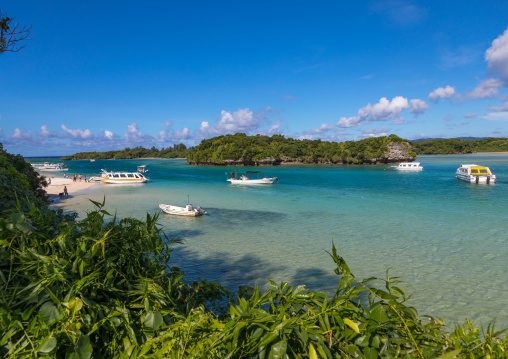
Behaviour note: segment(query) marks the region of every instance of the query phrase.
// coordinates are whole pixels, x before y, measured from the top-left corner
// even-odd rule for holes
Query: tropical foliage
[[[232,162],[240,162],[246,164],[271,164],[285,162],[312,163],[340,163],[357,164],[386,161],[386,153],[389,144],[396,143],[404,144],[408,153],[408,157],[414,159],[416,155],[411,152],[407,141],[394,135],[366,139],[358,141],[349,141],[341,143],[316,140],[299,140],[291,138],[286,138],[282,135],[264,136],[260,135],[248,136],[242,133],[220,136],[201,141],[199,145],[189,151],[187,158],[188,163],[203,164],[228,164]]]
[[[67,156],[62,157],[62,160],[73,160],[96,159],[127,159],[150,158],[186,158],[188,150],[184,144],[179,144],[172,147],[164,148],[160,150],[154,147],[147,149],[139,146],[134,148],[126,148],[122,150],[101,152],[82,152]]]
[[[2,144],[0,142],[0,210],[7,208],[14,208],[18,200],[24,207],[29,202],[43,203],[47,201],[44,188],[48,185],[45,181],[21,155],[13,155],[5,151]]]
[[[417,154],[465,154],[479,152],[508,152],[508,138],[488,138],[484,139],[467,140],[459,139],[436,139],[414,142],[411,143],[414,149]]]

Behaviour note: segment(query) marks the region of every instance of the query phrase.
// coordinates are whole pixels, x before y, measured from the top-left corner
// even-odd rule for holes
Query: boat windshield
[[[490,173],[490,171],[485,167],[472,167],[471,170],[471,175],[489,175]]]

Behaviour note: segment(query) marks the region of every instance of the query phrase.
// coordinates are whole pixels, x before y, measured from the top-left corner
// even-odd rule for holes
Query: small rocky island
[[[295,164],[384,164],[411,161],[416,160],[416,154],[407,140],[394,135],[365,139],[357,141],[337,142],[330,142],[318,140],[301,140],[285,137],[281,135],[265,136],[258,135],[254,136],[248,136],[242,133],[238,133],[234,135],[226,135],[204,140],[197,146],[191,149],[187,155],[188,164],[199,165],[232,166],[249,166]]]

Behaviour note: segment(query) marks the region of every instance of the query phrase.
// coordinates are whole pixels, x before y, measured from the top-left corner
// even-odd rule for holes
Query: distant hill
[[[463,138],[443,139],[430,139],[413,142],[411,142],[411,145],[417,154],[464,154],[482,152],[508,152],[508,138],[486,138],[464,137]]]
[[[189,150],[184,144],[180,144],[160,150],[154,147],[147,149],[139,146],[134,148],[126,148],[122,150],[99,152],[82,152],[67,156],[60,157],[63,160],[74,160],[105,159],[127,159],[150,158],[185,158]]]
[[[477,140],[486,139],[490,137],[457,137],[451,139],[468,140]],[[409,142],[419,142],[433,140],[445,140],[442,138],[421,138],[423,139],[419,139],[409,140]]]

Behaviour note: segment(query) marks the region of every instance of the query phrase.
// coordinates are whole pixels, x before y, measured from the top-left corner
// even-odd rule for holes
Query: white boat
[[[491,171],[488,167],[482,166],[475,164],[463,164],[457,169],[456,173],[456,177],[461,180],[472,183],[496,183],[496,177]]]
[[[403,162],[401,163],[400,163],[396,166],[392,166],[395,170],[402,171],[422,171],[423,169],[419,162]]]
[[[149,181],[143,174],[136,172],[117,172],[102,170],[101,177],[101,182],[106,183],[117,184],[124,183],[122,184],[143,183]]]
[[[186,207],[172,206],[174,205],[159,204],[159,208],[165,213],[173,215],[188,216],[193,216],[191,217],[200,216],[207,213],[206,212],[206,211],[199,206],[198,205],[195,209],[191,204],[187,204]]]
[[[277,177],[269,177],[265,176],[263,172],[257,171],[248,171],[244,173],[234,172],[231,173],[231,177],[226,180],[232,184],[252,185],[265,184],[272,184],[279,181]],[[226,174],[227,176],[227,171]]]
[[[31,164],[36,170],[45,171],[67,171],[70,169],[63,163],[52,163],[46,162],[42,164]]]
[[[90,162],[95,162],[95,159],[90,159]]]
[[[137,166],[137,172],[140,173],[145,173],[149,171],[146,169],[146,165],[139,165],[141,166]]]

